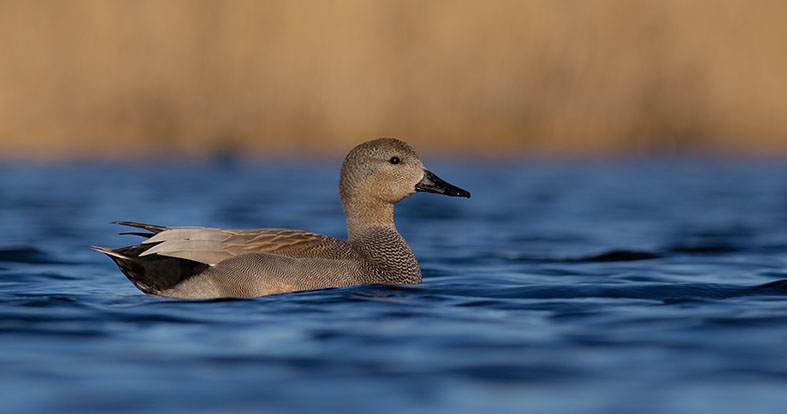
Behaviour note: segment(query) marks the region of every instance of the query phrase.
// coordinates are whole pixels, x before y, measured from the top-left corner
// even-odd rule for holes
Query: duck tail
[[[112,224],[115,224],[142,229],[150,232],[151,233],[129,232],[119,233],[122,235],[135,235],[148,238],[154,235],[169,229],[168,227],[164,226],[155,225],[135,222],[127,221],[113,221]]]
[[[95,250],[105,254],[111,258],[126,277],[141,291],[150,295],[161,295],[162,291],[173,288],[177,284],[206,270],[209,265],[186,259],[175,258],[157,255],[139,256],[144,252],[159,243],[130,246],[116,249],[111,249],[98,246],[91,246]]]

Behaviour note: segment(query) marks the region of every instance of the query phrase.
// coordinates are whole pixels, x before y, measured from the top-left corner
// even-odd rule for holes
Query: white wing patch
[[[232,235],[224,230],[215,228],[191,227],[177,227],[161,232],[146,240],[142,244],[179,240],[208,240],[221,241]]]
[[[222,241],[233,235],[220,229],[193,227],[179,227],[161,232],[143,242],[143,244],[159,243],[139,255],[144,256],[155,254],[191,260],[210,265],[214,265],[219,262],[235,255],[225,250]]]

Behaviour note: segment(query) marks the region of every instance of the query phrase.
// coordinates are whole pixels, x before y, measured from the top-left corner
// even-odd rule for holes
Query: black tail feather
[[[154,225],[135,222],[125,221],[113,221],[112,224],[117,224],[132,227],[143,229],[153,233],[157,234],[168,229],[168,227],[164,226]]]
[[[135,286],[146,294],[157,295],[164,291],[172,288],[183,281],[206,270],[209,265],[186,259],[163,256],[155,254],[139,256],[144,252],[158,243],[131,246],[115,249],[110,249],[95,247],[96,250],[106,254],[114,261],[122,272]]]
[[[132,232],[122,232],[118,234],[121,235],[131,235],[138,236],[146,238],[149,238],[155,235],[155,233]]]

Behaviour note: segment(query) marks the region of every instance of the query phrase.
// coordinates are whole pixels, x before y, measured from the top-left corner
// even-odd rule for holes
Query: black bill
[[[415,187],[416,191],[436,193],[452,196],[458,196],[470,198],[470,192],[450,184],[444,181],[428,170],[424,170],[424,176],[421,181],[417,183]]]

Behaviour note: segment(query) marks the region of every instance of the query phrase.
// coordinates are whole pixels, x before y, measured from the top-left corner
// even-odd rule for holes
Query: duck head
[[[389,204],[393,204],[417,192],[428,192],[461,197],[471,197],[469,192],[446,182],[424,167],[413,148],[403,141],[392,138],[380,138],[362,143],[351,150],[342,164],[339,183],[339,190],[343,205],[355,198]]]

